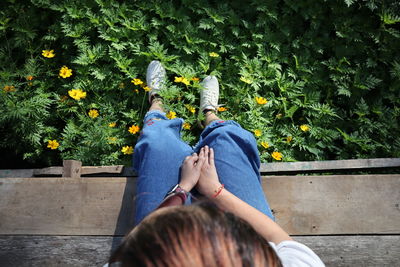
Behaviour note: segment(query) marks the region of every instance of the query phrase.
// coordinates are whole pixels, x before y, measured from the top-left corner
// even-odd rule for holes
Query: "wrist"
[[[192,183],[184,181],[182,181],[178,184],[180,187],[181,188],[187,192],[189,192],[193,189],[194,185]]]
[[[225,186],[218,182],[219,183],[214,183],[211,185],[209,187],[205,195],[206,195],[206,197],[212,200],[213,199],[217,197],[224,189],[223,189],[224,187]]]
[[[227,200],[228,198],[229,200],[230,193],[226,188],[222,189],[220,193],[215,197],[210,197],[210,200],[219,207],[224,210],[229,210],[230,206],[229,208],[229,204],[227,204]]]
[[[156,209],[169,206],[184,205],[189,195],[189,193],[180,187],[179,184],[177,184],[168,192],[161,203]]]
[[[217,198],[221,193],[224,189],[224,188],[225,187],[223,183],[222,185],[218,187],[218,188],[214,190],[214,195],[213,193],[212,198]]]
[[[190,192],[186,190],[179,185],[181,184],[177,184],[167,193],[164,199],[164,200],[174,195],[177,195],[181,197],[184,205],[186,200],[189,196]]]

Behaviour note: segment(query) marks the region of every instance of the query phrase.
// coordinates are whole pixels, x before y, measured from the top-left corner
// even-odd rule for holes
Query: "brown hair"
[[[123,266],[189,266],[193,267],[202,266],[212,267],[229,266],[281,266],[281,262],[273,249],[264,238],[257,233],[248,223],[232,214],[220,210],[214,204],[207,202],[202,202],[187,206],[176,206],[159,209],[148,216],[126,236],[119,248],[110,256],[110,262],[120,261]]]

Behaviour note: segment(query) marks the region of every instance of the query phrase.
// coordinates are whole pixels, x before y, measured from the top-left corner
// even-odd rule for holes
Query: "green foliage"
[[[275,0],[221,1],[122,1],[100,0],[62,1],[44,0],[6,0],[6,5],[0,12],[0,88],[4,88],[0,94],[0,150],[10,151],[36,164],[56,165],[61,158],[82,160],[84,164],[130,164],[130,157],[122,152],[123,146],[135,146],[139,133],[132,134],[127,130],[133,125],[143,126],[141,120],[148,107],[146,93],[142,86],[135,85],[130,81],[136,77],[144,81],[147,64],[154,59],[160,60],[168,71],[168,89],[163,94],[167,111],[173,111],[191,125],[191,130],[183,129],[183,139],[195,145],[199,131],[196,123],[202,116],[191,112],[191,107],[198,109],[200,87],[197,79],[212,74],[219,78],[221,89],[220,103],[228,109],[220,113],[221,118],[237,120],[248,131],[261,130],[261,136],[257,137],[262,161],[272,161],[271,152],[282,152],[284,161],[387,157],[400,157],[399,125],[400,105],[400,27],[400,5],[398,1],[350,0],[327,1],[317,6],[314,1]],[[87,96],[79,100],[73,99],[68,92],[73,89],[81,89]],[[72,70],[72,76],[65,78],[59,76],[60,68],[65,65]],[[191,81],[189,85],[174,82],[174,77],[184,77]],[[55,150],[47,147],[49,140],[57,140],[60,145]],[[49,58],[42,56],[42,50],[54,50],[55,57]],[[255,97],[265,97],[268,101],[265,105],[257,104]],[[98,117],[92,118],[87,114],[92,108],[100,112]]]

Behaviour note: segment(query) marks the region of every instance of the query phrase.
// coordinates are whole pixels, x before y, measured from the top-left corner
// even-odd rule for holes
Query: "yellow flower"
[[[269,143],[264,141],[263,141],[261,142],[261,146],[265,148],[265,149],[269,148]]]
[[[146,91],[147,92],[151,90],[151,88],[147,86],[145,86],[143,87],[144,91]]]
[[[6,92],[14,92],[15,91],[15,87],[14,86],[10,86],[6,85],[5,87],[4,85],[3,91]]]
[[[69,90],[68,93],[70,97],[76,100],[79,100],[86,97],[87,93],[83,91],[80,89],[71,89],[73,90]]]
[[[292,141],[293,137],[291,136],[287,136],[286,138],[286,142],[289,143]]]
[[[219,112],[227,111],[227,108],[223,107],[218,107],[217,111],[218,109],[218,113]]]
[[[276,151],[271,154],[271,155],[274,159],[280,161],[278,160],[282,160],[282,154],[279,152]]]
[[[172,119],[176,118],[176,112],[172,111],[169,111],[166,116],[168,119]]]
[[[99,114],[98,110],[94,109],[90,109],[88,113],[89,117],[94,118],[98,117],[99,115]]]
[[[257,104],[262,105],[266,104],[268,101],[263,97],[255,97],[255,99],[257,103]]]
[[[188,79],[184,78],[182,79],[182,83],[183,83],[188,86],[190,83],[190,81]]]
[[[190,130],[191,129],[191,125],[189,123],[185,122],[184,124],[183,122],[183,128],[186,130]]]
[[[140,131],[140,127],[136,125],[132,125],[128,130],[130,133],[135,134]]]
[[[240,79],[241,81],[247,83],[247,84],[251,84],[252,82],[253,81],[242,76]]]
[[[219,54],[214,52],[210,52],[209,55],[211,57],[219,57]]]
[[[300,126],[300,129],[304,132],[306,132],[310,130],[310,127],[308,125],[304,124]]]
[[[135,85],[139,85],[143,84],[143,81],[141,79],[137,78],[133,79],[131,82]]]
[[[33,77],[35,76],[29,75],[25,78],[29,81],[30,81],[29,83],[28,81],[28,86],[32,86],[33,84],[31,81],[35,78]]]
[[[55,56],[54,51],[55,50],[42,50],[42,55],[47,58],[53,58]]]
[[[260,137],[262,135],[262,131],[258,129],[254,130],[254,132],[255,136]]]
[[[49,140],[48,143],[47,147],[53,150],[57,149],[59,146],[59,142],[58,144],[57,140]]]
[[[123,146],[121,150],[123,153],[124,154],[128,155],[133,154],[133,147],[131,146]]]
[[[185,85],[189,85],[190,83],[190,81],[184,77],[179,77],[175,76],[174,82],[178,83],[181,82],[179,83],[184,83]]]
[[[63,78],[67,78],[71,76],[72,76],[72,69],[67,68],[69,67],[64,66],[60,69],[59,73],[59,77],[60,76]]]
[[[116,126],[116,122],[111,122],[113,123],[109,123],[108,126],[112,128],[114,128]]]
[[[183,77],[179,77],[175,76],[174,82],[178,83],[181,82],[182,82]]]
[[[201,80],[197,77],[194,77],[190,79],[194,81],[198,81]]]
[[[138,91],[140,90],[136,89],[133,91],[138,94],[140,92]]]
[[[196,111],[195,107],[194,107],[190,105],[185,105],[188,110],[192,113],[195,113]]]

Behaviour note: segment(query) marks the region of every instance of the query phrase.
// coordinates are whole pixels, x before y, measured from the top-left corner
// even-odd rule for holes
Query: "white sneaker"
[[[152,95],[159,93],[158,92],[163,89],[164,81],[165,83],[166,72],[160,61],[154,60],[148,65],[146,76],[146,81],[147,85],[150,89],[149,94],[149,101],[150,101]]]
[[[201,90],[200,95],[200,109],[203,113],[204,110],[212,110],[217,111],[218,107],[219,89],[219,84],[217,78],[214,76],[208,76],[201,82],[201,86],[205,88]]]

